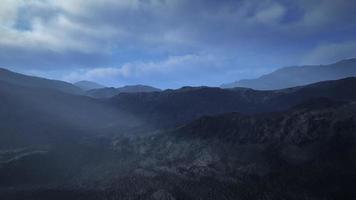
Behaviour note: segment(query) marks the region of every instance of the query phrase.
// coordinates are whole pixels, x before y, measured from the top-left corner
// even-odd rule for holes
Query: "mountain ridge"
[[[14,72],[7,69],[1,68],[0,69],[0,81],[2,81],[17,85],[28,87],[43,88],[53,89],[72,94],[80,95],[84,92],[78,87],[72,84],[63,81],[55,80],[48,79],[39,77],[26,75]]]
[[[329,80],[335,80],[353,76],[356,76],[356,58],[339,61],[335,63],[327,65],[316,65],[294,66],[281,68],[274,71],[268,74],[263,75],[258,78],[254,79],[244,79],[231,83],[220,85],[224,88],[243,87],[247,87],[259,90],[271,90],[287,88],[296,86],[300,86],[322,81]]]
[[[86,92],[86,95],[95,98],[110,98],[121,93],[140,93],[155,92],[159,92],[162,90],[151,86],[146,85],[142,85],[138,84],[140,85],[128,85],[121,87],[118,88],[110,87],[95,89],[90,90]]]
[[[94,89],[104,88],[106,87],[102,85],[95,82],[83,80],[81,81],[75,82],[74,85],[80,88],[85,91],[91,90]]]
[[[175,124],[176,125],[188,122],[204,115],[211,115],[220,114],[228,112],[239,112],[248,114],[255,113],[280,111],[288,109],[308,99],[320,97],[330,98],[336,100],[356,100],[356,84],[356,79],[355,77],[331,81],[326,81],[299,87],[279,90],[261,91],[250,89],[226,89],[205,87],[191,88],[187,88],[175,90],[166,90],[161,92],[145,93],[121,93],[109,99],[110,102],[119,109],[130,113],[134,113],[140,116],[144,119],[148,119],[150,124],[159,124],[163,126]]]
[[[0,151],[0,185],[11,185],[10,189],[0,187],[0,197],[12,197],[18,195],[27,199],[60,199],[67,194],[69,199],[77,199],[72,196],[83,197],[83,192],[91,192],[87,199],[102,199],[102,197],[114,197],[120,194],[120,198],[129,199],[149,196],[159,191],[173,198],[180,198],[192,200],[201,197],[205,199],[218,199],[223,194],[230,193],[225,199],[257,199],[267,195],[272,199],[283,196],[283,199],[303,198],[307,196],[322,200],[325,195],[346,199],[354,194],[351,184],[355,178],[352,154],[355,150],[356,138],[355,132],[356,128],[356,104],[351,102],[339,104],[339,102],[327,99],[320,99],[316,102],[325,102],[324,106],[310,110],[305,108],[311,101],[304,102],[291,110],[267,114],[247,115],[236,113],[228,113],[221,115],[204,117],[172,130],[164,130],[137,137],[124,137],[117,135],[110,137],[98,137],[86,138],[70,145],[18,149],[10,151]],[[24,175],[31,186],[21,185]],[[76,181],[64,187],[62,181]],[[171,187],[184,184],[190,187]],[[283,187],[283,191],[276,189],[276,185]],[[101,190],[96,190],[99,184]],[[10,184],[4,180],[11,180]],[[209,195],[205,191],[212,191]],[[320,189],[321,193],[315,192]],[[62,196],[57,198],[58,193]]]
[[[30,200],[49,199],[86,199],[90,200],[107,199],[215,199],[240,199],[244,200],[257,199],[352,199],[356,196],[354,188],[356,163],[353,155],[356,151],[356,78],[352,77],[284,89],[263,91],[246,88],[223,89],[214,87],[185,87],[175,90],[168,90],[153,92],[124,92],[110,98],[94,98],[83,95],[75,95],[50,88],[21,86],[0,80],[0,153],[0,199],[26,199]]]

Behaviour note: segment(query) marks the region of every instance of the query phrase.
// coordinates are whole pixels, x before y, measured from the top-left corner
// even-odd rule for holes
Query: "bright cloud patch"
[[[201,79],[196,74],[205,75],[214,72],[221,72],[223,70],[223,61],[211,55],[186,55],[182,56],[171,56],[164,60],[159,61],[126,63],[119,67],[106,67],[89,69],[87,70],[83,69],[76,71],[64,76],[63,79],[72,82],[83,80],[88,80],[102,82],[106,82],[109,80],[115,82],[122,82],[123,84],[127,81],[134,79],[138,80],[142,83],[151,84],[155,84],[162,82],[165,87],[173,86],[174,87],[180,87],[174,84],[185,78],[193,77],[197,80]],[[193,81],[192,84],[198,84]],[[174,74],[174,78],[172,78],[172,74]]]

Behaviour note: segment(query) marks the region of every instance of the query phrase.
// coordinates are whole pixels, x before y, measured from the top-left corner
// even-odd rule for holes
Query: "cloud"
[[[270,23],[277,23],[281,21],[286,11],[285,7],[284,7],[281,5],[276,3],[276,4],[269,5],[268,7],[263,9],[255,14],[254,19],[260,22],[269,24]]]
[[[17,15],[17,8],[21,1],[19,0],[4,0],[1,2],[0,11],[0,24],[5,25],[12,25],[15,23]]]
[[[6,1],[0,9],[0,18],[2,25],[0,31],[1,36],[0,45],[22,48],[32,48],[38,51],[44,51],[48,50],[61,52],[70,51],[76,51],[90,55],[98,51],[110,53],[113,48],[126,48],[134,46],[150,46],[165,45],[171,47],[171,45],[191,45],[199,47],[213,38],[220,40],[213,45],[222,44],[235,44],[247,38],[240,38],[250,33],[250,37],[254,36],[253,40],[271,32],[282,34],[283,21],[290,6],[283,4],[276,0],[248,1],[244,0],[236,1],[230,1],[198,0],[193,2],[185,0],[151,0],[147,1],[135,0],[122,0],[118,1],[110,0],[101,1],[87,0],[32,0],[26,1],[22,0]],[[304,3],[297,4],[305,11],[299,22],[309,28],[318,24],[323,25],[327,22],[349,16],[341,11],[348,10],[352,3],[346,4],[347,1],[342,0],[337,3],[329,0],[320,0],[319,4]],[[262,34],[257,31],[263,25],[275,31],[267,31]],[[26,30],[21,29],[21,24],[27,26]],[[325,13],[333,16],[325,17]]]
[[[314,30],[318,30],[332,28],[333,25],[337,25],[340,28],[346,28],[343,26],[350,27],[356,27],[356,25],[347,23],[349,20],[355,18],[356,14],[354,11],[356,7],[356,2],[347,0],[340,0],[336,1],[332,0],[319,0],[315,1],[300,1],[300,7],[304,10],[304,14],[302,20],[300,21],[304,27],[309,29],[314,27]]]
[[[59,12],[49,17],[31,13],[25,16],[31,16],[27,20],[27,29],[22,29],[21,24],[15,27],[16,19],[7,19],[3,26],[0,27],[0,32],[1,36],[0,41],[1,46],[24,48],[40,51],[48,51],[46,50],[56,51],[60,53],[67,51],[75,51],[85,53],[92,53],[98,51],[100,47],[100,51],[106,50],[107,43],[103,43],[102,41],[114,38],[114,35],[119,35],[120,31],[112,27],[103,26],[97,25],[93,26],[89,26],[80,23],[71,18],[71,17]],[[32,7],[32,12],[39,12],[43,9],[55,9],[51,6],[46,4],[45,5],[31,4],[28,5],[23,3],[17,8],[19,9],[24,6]],[[17,15],[11,18],[20,17],[20,15]],[[12,25],[7,26],[10,22],[12,22]],[[17,19],[21,21],[26,19]]]
[[[339,61],[344,59],[355,58],[356,58],[356,41],[347,41],[349,42],[335,43],[330,43],[322,44],[318,46],[309,53],[305,58],[305,63],[312,64],[328,64]]]
[[[166,82],[165,87],[171,86],[176,87],[180,86],[174,84],[186,78],[195,79],[195,81],[191,81],[192,84],[201,84],[203,83],[199,77],[207,74],[211,74],[213,71],[218,72],[223,71],[223,59],[210,55],[199,55],[187,54],[189,55],[175,56],[171,56],[165,59],[157,61],[139,62],[126,63],[119,67],[105,67],[89,69],[83,69],[72,72],[62,77],[62,79],[70,82],[74,82],[82,80],[88,80],[100,82],[114,82],[122,84],[132,84],[135,82],[140,81],[145,84],[157,84],[162,82]]]
[[[355,1],[339,0],[293,1],[267,0],[158,0],[10,0],[3,0],[0,6],[0,65],[17,70],[52,70],[73,71],[72,77],[76,77],[80,70],[90,78],[100,74],[114,74],[125,80],[143,77],[165,81],[163,74],[178,82],[178,78],[194,84],[193,77],[181,75],[183,70],[196,75],[200,69],[206,79],[211,79],[216,71],[212,71],[214,64],[205,63],[197,58],[184,57],[184,55],[203,57],[209,60],[205,55],[213,55],[217,57],[228,57],[230,62],[218,59],[226,72],[245,70],[247,65],[262,68],[279,64],[290,65],[304,59],[305,52],[310,52],[317,44],[334,41],[335,37],[344,38],[342,42],[355,41],[356,24],[352,22],[356,15],[353,9],[356,5]],[[175,59],[193,69],[172,64]],[[232,75],[218,71],[227,77]],[[178,74],[176,78],[172,78],[174,73]],[[105,70],[97,68],[110,68]]]
[[[96,68],[85,70],[84,69],[78,70],[69,74],[64,76],[63,79],[70,82],[75,82],[79,81],[84,80],[96,81],[101,79],[118,78],[122,75],[124,74],[122,69],[120,68],[106,67],[102,67],[104,68]]]

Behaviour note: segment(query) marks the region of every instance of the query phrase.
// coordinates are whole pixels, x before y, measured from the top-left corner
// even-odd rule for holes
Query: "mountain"
[[[109,98],[114,96],[118,94],[119,94],[119,92],[116,88],[112,87],[104,87],[106,88],[95,89],[87,91],[86,94],[87,96],[95,98]]]
[[[206,87],[184,87],[180,89],[156,92],[120,93],[110,98],[94,98],[62,92],[56,89],[22,86],[0,81],[0,199],[26,199],[31,200],[54,199],[86,199],[90,200],[105,199],[243,199],[313,199],[317,200],[352,199],[356,196],[354,188],[356,164],[354,157],[356,142],[356,78],[347,78],[339,80],[326,81],[280,90],[261,91],[245,88],[226,89]]]
[[[91,90],[94,89],[104,88],[105,86],[99,84],[94,82],[88,81],[81,81],[74,83],[74,85],[80,88],[85,91]]]
[[[304,85],[327,80],[335,80],[350,77],[356,76],[356,58],[354,59],[343,60],[334,64],[326,65],[299,66],[291,67],[287,67],[279,69],[269,74],[260,77],[256,79],[248,79],[242,80],[232,83],[222,85],[223,88],[244,87],[251,88],[259,90],[272,90],[292,87],[297,86]]]
[[[177,129],[176,134],[180,136],[196,138],[212,139],[217,138],[241,144],[256,143],[285,143],[299,145],[303,145],[322,138],[333,137],[333,135],[328,134],[328,131],[335,131],[335,128],[330,128],[338,123],[332,120],[340,121],[345,120],[350,120],[354,122],[349,128],[353,130],[356,124],[354,118],[356,115],[356,101],[340,101],[327,98],[312,98],[294,106],[287,110],[282,112],[263,113],[255,114],[227,113],[219,115],[209,116],[205,116],[197,120],[191,122]],[[309,129],[313,129],[314,126],[315,130],[305,131]],[[348,128],[346,126],[342,128]]]
[[[95,133],[96,131],[109,133],[114,130],[117,134],[122,129],[126,129],[138,122],[128,113],[123,113],[117,110],[106,102],[83,96],[69,94],[53,89],[46,89],[34,87],[24,87],[0,81],[0,122],[0,149],[12,146],[27,146],[43,144],[48,144],[49,141],[56,141],[56,138],[67,138],[64,136],[76,137]]]
[[[53,89],[64,92],[72,94],[83,94],[83,91],[78,87],[69,83],[63,81],[53,80],[42,78],[31,76],[21,74],[10,71],[6,69],[0,68],[0,81],[3,81],[12,84],[22,86],[38,88],[42,88]]]
[[[21,86],[0,81],[0,163],[0,199],[9,199],[2,197],[4,187],[11,185],[20,187],[25,186],[40,186],[48,184],[55,184],[73,177],[85,166],[97,162],[101,163],[111,159],[112,153],[107,151],[96,137],[125,134],[130,134],[131,129],[142,125],[139,120],[128,113],[122,113],[105,101],[79,95],[70,94],[54,89]],[[91,137],[95,139],[94,145],[90,141]]]
[[[152,87],[153,86],[139,85],[130,85],[126,86],[118,88],[116,89],[120,92],[118,93],[138,93],[153,92],[157,92],[161,91],[160,89]]]
[[[188,123],[201,117],[232,112],[237,112],[245,114],[266,113],[286,110],[306,100],[321,97],[343,101],[356,101],[356,78],[346,78],[341,80],[321,82],[305,86],[273,91],[260,91],[242,88],[227,89],[204,87],[186,87],[176,90],[167,90],[159,92],[121,93],[109,99],[97,99],[84,96],[70,94],[54,89],[35,87],[27,87],[0,81],[0,92],[2,96],[0,100],[0,120],[4,123],[0,124],[1,135],[0,146],[24,144],[40,141],[52,140],[65,133],[75,135],[85,133],[101,132],[101,134],[140,132],[146,132],[160,128],[170,128]]]
[[[124,137],[120,136],[87,138],[72,146],[67,145],[61,148],[23,149],[15,151],[0,152],[0,185],[11,185],[0,190],[0,198],[5,199],[95,199],[185,199],[189,200],[198,199],[236,199],[248,200],[253,199],[352,199],[356,195],[353,184],[356,177],[356,167],[353,154],[356,150],[356,106],[355,102],[336,101],[325,98],[318,98],[307,101],[282,112],[247,115],[234,113],[199,118],[183,126],[168,130],[157,131],[136,137]],[[314,108],[315,102],[323,104]]]
[[[181,125],[205,115],[212,115],[221,114],[229,112],[236,112],[248,114],[281,111],[288,109],[308,99],[322,97],[338,100],[344,100],[349,101],[356,100],[356,78],[347,78],[342,80],[320,82],[300,87],[271,91],[259,91],[251,89],[241,88],[227,89],[204,87],[187,87],[176,90],[166,90],[161,92],[147,93],[122,93],[110,99],[110,102],[119,109],[129,113],[133,113],[143,120],[147,120],[148,124],[164,127],[177,125]]]
[[[149,86],[143,85],[129,85],[131,86],[126,86],[118,88],[114,88],[112,87],[108,88],[104,88],[89,90],[86,94],[91,97],[98,98],[109,98],[114,96],[120,93],[140,93],[157,92],[161,91],[160,89]]]
[[[323,195],[329,199],[352,199],[356,194],[350,184],[355,180],[356,176],[355,172],[356,166],[352,155],[355,151],[356,137],[356,102],[340,102],[322,98],[304,102],[297,106],[286,111],[274,113],[251,115],[245,115],[237,113],[230,113],[217,116],[204,117],[175,130],[172,134],[173,138],[157,139],[157,143],[163,143],[163,145],[156,147],[157,151],[166,155],[170,160],[166,162],[167,171],[185,174],[191,177],[211,177],[228,182],[229,178],[236,179],[236,188],[240,188],[240,193],[229,189],[235,196],[227,199],[258,199],[266,193],[266,199],[303,199],[302,193],[310,198],[323,199]],[[174,153],[184,146],[186,149],[179,156]],[[169,141],[173,142],[172,147],[164,147]],[[324,105],[315,108],[315,101]],[[179,165],[170,165],[170,163],[179,163]],[[187,161],[193,158],[194,161]]]

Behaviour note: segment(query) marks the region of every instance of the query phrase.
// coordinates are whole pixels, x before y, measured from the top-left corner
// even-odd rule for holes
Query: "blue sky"
[[[68,81],[91,80],[110,86],[120,86],[130,84],[146,84],[162,88],[176,88],[186,85],[204,85],[215,86],[240,79],[257,77],[283,66],[332,63],[341,59],[356,57],[356,1],[344,0],[297,0],[293,1],[281,0],[101,0],[1,0],[0,5],[0,66],[23,73]]]

